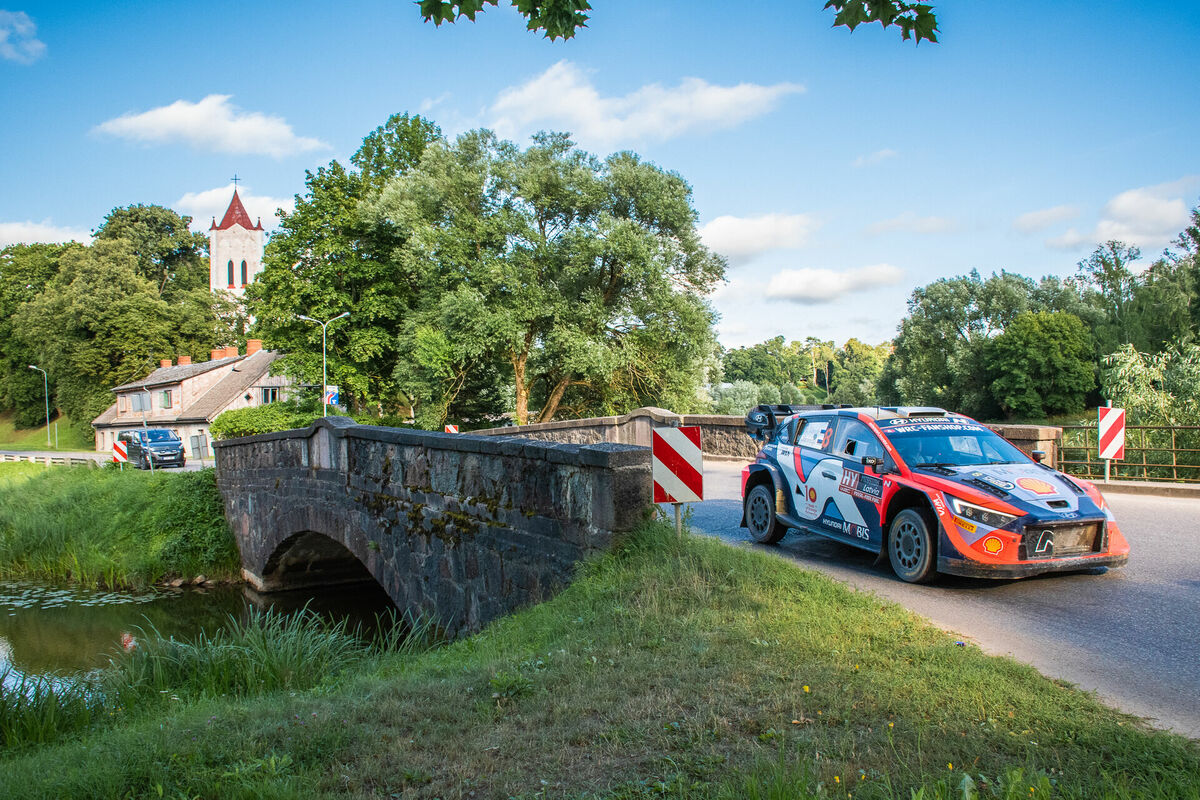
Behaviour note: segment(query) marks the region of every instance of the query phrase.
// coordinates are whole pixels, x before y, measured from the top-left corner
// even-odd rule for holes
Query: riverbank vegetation
[[[25,464],[0,464],[0,577],[69,581],[109,587],[150,585],[170,577],[224,579],[238,576],[238,556],[215,484],[214,471],[142,473],[134,469],[49,467]]]
[[[669,527],[653,525],[632,536],[620,550],[585,566],[579,579],[555,599],[495,623],[476,636],[439,648],[365,658],[340,670],[328,662],[308,671],[315,683],[252,694],[241,681],[188,684],[194,669],[171,667],[100,727],[53,745],[21,747],[0,754],[0,797],[156,797],[671,798],[993,798],[1200,797],[1200,750],[1196,742],[1152,729],[1083,693],[1007,659],[991,657],[922,621],[917,616],[774,557],[699,538],[676,539]]]

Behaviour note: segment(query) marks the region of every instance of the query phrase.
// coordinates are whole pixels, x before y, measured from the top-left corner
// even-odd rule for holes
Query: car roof
[[[964,415],[937,407],[919,406],[878,406],[860,407],[834,406],[830,405],[819,409],[809,409],[799,412],[798,416],[805,417],[830,414],[855,418],[864,415],[877,421],[884,421],[894,419],[916,419],[943,418],[966,419]]]

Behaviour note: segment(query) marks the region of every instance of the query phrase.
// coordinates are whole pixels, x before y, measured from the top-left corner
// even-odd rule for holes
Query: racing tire
[[[761,483],[752,488],[745,498],[744,509],[747,529],[754,541],[761,544],[774,544],[780,542],[787,530],[776,518],[774,492],[769,485]]]
[[[936,577],[936,547],[926,515],[914,508],[907,508],[897,514],[889,527],[888,544],[889,559],[895,573],[901,580],[911,583],[929,583]]]

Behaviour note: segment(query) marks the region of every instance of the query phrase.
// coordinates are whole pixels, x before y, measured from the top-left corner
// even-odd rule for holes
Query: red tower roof
[[[252,224],[249,216],[241,201],[235,188],[232,200],[220,224],[213,224],[210,230],[226,230],[237,224],[248,230],[263,230],[261,219],[257,225]]]

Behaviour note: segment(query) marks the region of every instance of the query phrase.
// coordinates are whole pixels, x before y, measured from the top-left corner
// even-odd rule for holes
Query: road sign
[[[335,385],[325,385],[324,402],[327,405],[337,406],[339,403],[339,387]]]
[[[446,424],[444,427],[444,431],[447,433],[459,433],[459,426],[452,424]]]
[[[657,503],[674,503],[697,502],[703,500],[703,462],[701,442],[701,430],[699,426],[654,428],[652,435],[652,479],[654,484],[653,501]]]
[[[1125,409],[1108,407],[1100,407],[1098,411],[1098,450],[1100,459],[1124,459],[1125,427]]]
[[[116,440],[113,445],[113,463],[126,463],[128,460],[126,445],[122,442]]]

